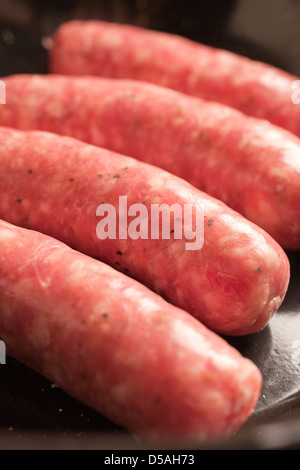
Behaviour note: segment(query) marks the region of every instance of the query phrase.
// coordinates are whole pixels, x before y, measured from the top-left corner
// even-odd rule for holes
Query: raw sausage
[[[54,36],[50,59],[50,69],[53,73],[79,75],[95,75],[109,77],[138,79],[151,82],[209,100],[217,101],[238,109],[247,114],[266,119],[300,136],[300,107],[292,101],[294,93],[297,102],[299,102],[299,90],[292,88],[297,78],[290,74],[272,66],[240,56],[234,53],[206,46],[175,35],[147,30],[133,26],[97,21],[71,21],[62,25]]]
[[[265,121],[248,117],[229,107],[188,97],[177,92],[141,82],[94,78],[81,78],[54,76],[25,76],[8,77],[5,81],[7,92],[7,104],[0,108],[0,125],[26,129],[39,129],[72,136],[89,143],[110,149],[160,167],[185,179],[198,188],[221,200],[269,233],[286,249],[300,249],[300,140],[293,135]]]
[[[192,438],[199,441],[225,437],[236,431],[250,414],[259,397],[261,385],[261,374],[253,363],[187,313],[171,305],[139,283],[108,266],[68,247],[62,243],[45,235],[0,221],[0,336],[6,345],[8,354],[32,368],[60,386],[69,394],[132,432],[151,438]]]
[[[110,151],[89,145],[69,137],[64,137],[40,131],[25,132],[7,128],[0,128],[0,218],[12,223],[42,232],[60,240],[74,248],[113,266],[138,280],[160,294],[172,303],[191,313],[212,329],[223,334],[238,335],[256,332],[263,328],[282,302],[289,282],[289,261],[281,247],[265,232],[219,201],[196,189],[186,182],[158,168]],[[204,244],[201,249],[187,250],[185,238],[175,240],[175,234],[170,232],[169,239],[164,239],[160,233],[157,239],[152,237],[135,239],[130,236],[99,239],[96,230],[100,219],[96,214],[99,206],[110,203],[120,215],[119,196],[127,197],[128,208],[136,204],[142,204],[150,212],[154,204],[178,205],[183,208],[186,203],[204,213]],[[196,225],[196,216],[194,212],[191,225]]]

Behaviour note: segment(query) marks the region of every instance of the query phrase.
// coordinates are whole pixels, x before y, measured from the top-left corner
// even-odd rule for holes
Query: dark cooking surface
[[[56,386],[26,367],[9,358],[7,364],[0,366],[0,409],[1,415],[0,438],[0,449],[18,446],[52,446],[54,441],[58,447],[62,446],[82,448],[112,448],[119,449],[123,446],[131,448],[138,445],[137,441],[127,433],[110,422],[97,413],[71,398]],[[298,287],[300,283],[300,251],[290,255],[292,274],[290,287],[284,303],[266,328],[260,333],[244,337],[226,339],[244,355],[252,359],[259,367],[263,374],[263,387],[261,397],[254,414],[244,426],[233,443],[237,446],[243,444],[246,436],[247,443],[259,438],[259,442],[254,441],[256,446],[265,446],[265,424],[268,431],[271,424],[286,437],[286,428],[276,422],[297,416],[298,420],[289,424],[288,428],[294,430],[288,441],[293,437],[299,445],[300,439],[300,328],[300,292]],[[281,440],[278,444],[283,445]]]
[[[0,0],[0,76],[16,73],[47,73],[46,51],[42,44],[46,44],[45,38],[51,34],[61,22],[73,18],[98,18],[135,24],[180,34],[214,46],[221,47],[271,63],[300,76],[300,2],[296,0],[242,0],[204,0],[196,2],[143,0],[66,1],[62,2],[52,1]],[[256,362],[263,374],[264,383],[260,400],[253,415],[238,434],[235,439],[220,446],[230,448],[300,448],[300,252],[288,253],[291,263],[291,281],[285,301],[266,329],[257,334],[239,338],[225,338],[243,354]],[[96,413],[69,397],[61,390],[31,370],[7,357],[7,365],[0,365],[0,448],[86,448],[119,449],[143,446],[127,433]]]

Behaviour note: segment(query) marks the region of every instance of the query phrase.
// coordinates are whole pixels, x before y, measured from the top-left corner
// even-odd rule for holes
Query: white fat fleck
[[[131,299],[135,298],[135,300],[138,296],[141,307],[145,310],[144,311],[148,313],[153,312],[158,310],[158,305],[156,300],[152,300],[152,299],[148,297],[144,297],[145,293],[133,287],[128,287],[124,292],[127,297]]]
[[[255,131],[257,138],[258,139],[254,138],[251,142],[258,143],[260,146],[262,142],[267,142],[270,147],[277,150],[282,152],[282,155],[288,154],[292,155],[294,159],[299,159],[300,155],[300,147],[298,142],[293,140],[286,131],[279,129],[274,128],[268,123],[264,126],[256,126]]]
[[[224,370],[228,370],[237,369],[238,367],[236,360],[224,354],[219,354],[212,348],[210,343],[202,336],[198,333],[194,329],[187,325],[181,320],[177,319],[172,323],[171,330],[172,337],[174,338],[177,343],[186,347],[188,346],[194,353],[199,354],[204,357],[210,358],[215,364],[218,368]]]
[[[123,40],[121,34],[120,36],[117,32],[111,33],[109,30],[107,33],[105,32],[102,34],[101,39],[101,44],[106,46],[114,48],[122,45]]]
[[[140,300],[141,307],[142,307],[147,314],[151,312],[157,311],[158,309],[157,303],[148,298],[144,297],[143,296]]]
[[[80,284],[80,283],[83,279],[83,272],[79,269],[81,268],[76,267],[76,271],[73,267],[73,264],[72,266],[72,270],[68,276],[68,282],[71,287],[71,285],[76,286]]]
[[[280,306],[282,302],[282,300],[278,295],[268,302],[268,309],[270,312],[277,311]]]
[[[122,275],[121,274],[117,277],[113,277],[115,278],[110,279],[110,288],[116,290],[116,292],[122,290],[120,289],[124,288],[124,280]]]
[[[280,153],[281,157],[281,161],[290,167],[295,171],[300,172],[300,147],[298,143],[283,137],[285,136],[283,134],[280,130],[273,129],[269,125],[258,127],[255,130],[256,134],[256,138],[251,140],[251,145],[256,144],[261,147],[262,142],[270,142],[271,149],[277,149]]]
[[[156,189],[167,186],[166,185],[166,178],[157,174],[152,178],[149,181],[148,179],[148,184],[151,188]]]
[[[236,369],[238,368],[237,361],[232,358],[229,356],[221,355],[214,351],[215,350],[210,350],[210,354],[207,354],[215,363],[218,368],[218,369],[227,370],[231,370]]]
[[[218,239],[218,247],[221,248],[225,247],[229,244],[234,242],[234,236],[232,235],[228,235],[230,236],[225,236],[221,238]],[[237,248],[233,247],[234,251],[236,251],[236,249]]]
[[[293,148],[291,152],[290,150],[289,152],[288,148],[286,152],[285,150],[282,154],[282,161],[298,173],[300,173],[300,149],[297,149],[297,153]]]
[[[262,139],[266,139],[266,141],[271,143],[273,148],[274,147],[282,148],[283,144],[283,140],[282,134],[278,129],[277,131],[276,127],[272,128],[269,124],[270,123],[266,123],[266,125],[261,127],[257,126],[256,125],[255,131],[258,137],[261,137]],[[293,148],[297,147],[293,143],[293,142],[286,141],[284,144],[285,147],[291,145],[292,149]]]
[[[18,234],[10,229],[10,228],[1,226],[0,231],[0,242],[2,242],[4,240],[11,240],[18,237]]]
[[[265,246],[266,244],[264,236],[251,226],[247,221],[242,218],[238,218],[234,215],[229,213],[224,212],[219,214],[219,218],[221,222],[222,222],[226,225],[230,226],[232,230],[232,238],[237,238],[238,234],[248,235],[247,236],[255,241],[259,244]],[[227,243],[231,237],[222,237],[218,243],[219,245],[221,242],[221,245]]]
[[[149,60],[150,55],[149,50],[142,48],[141,48],[137,54],[135,56],[135,63],[140,65],[144,63],[148,60]]]
[[[232,412],[235,414],[238,414],[243,407],[245,403],[249,403],[250,402],[253,395],[253,390],[245,384],[245,387],[239,389],[239,399],[235,402],[233,404],[233,408]]]
[[[68,279],[68,282],[80,280],[82,279],[87,268],[85,255],[81,257],[79,257],[74,261],[72,263],[72,269],[70,269],[71,274],[70,275]],[[89,272],[102,272],[102,265],[101,263],[97,264],[90,263],[89,266]],[[57,252],[57,259],[61,259],[61,252]]]
[[[277,91],[277,92],[280,91],[284,93],[288,96],[290,92],[289,88],[287,86],[287,80],[285,76],[280,76],[277,71],[272,70],[274,69],[269,69],[269,70],[257,75],[258,80],[263,84],[267,86],[268,88],[271,87]],[[292,80],[291,83],[292,85]]]
[[[259,148],[267,147],[276,150],[284,152],[291,152],[295,156],[299,155],[299,144],[295,136],[289,135],[288,131],[278,128],[267,121],[261,120],[262,121],[258,124],[252,121],[253,125],[250,132],[243,135],[243,137],[239,143],[239,148],[242,148],[250,144],[252,148],[255,146]]]
[[[165,185],[168,189],[173,191],[174,194],[178,196],[183,198],[184,203],[192,203],[196,204],[197,199],[195,197],[195,188],[190,184],[188,182],[181,179],[178,180],[177,177],[172,177],[174,178],[169,178],[165,180]]]
[[[247,367],[245,366],[239,370],[239,378],[241,386],[240,385],[239,392],[239,400],[237,400],[234,404],[233,413],[238,414],[240,410],[244,405],[246,403],[250,403],[252,398],[253,398],[253,387],[248,385],[249,383],[249,376],[251,377],[252,371],[253,373],[253,368],[251,367]]]
[[[48,288],[51,284],[52,278],[51,280],[51,276],[47,276],[44,278],[40,272],[39,269],[38,264],[35,264],[35,266],[36,278],[40,286],[44,289]]]
[[[225,412],[227,416],[230,414],[230,410],[228,407],[228,403],[224,396],[224,391],[220,390],[209,388],[211,389],[203,391],[203,400],[196,400],[192,398],[187,397],[185,400],[187,404],[195,410],[199,410],[202,412],[205,407],[209,404],[209,408],[213,410],[218,410],[222,409],[222,413]]]

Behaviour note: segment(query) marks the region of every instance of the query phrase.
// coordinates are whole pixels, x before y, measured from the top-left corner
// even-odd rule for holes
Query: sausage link
[[[197,442],[226,437],[236,431],[252,412],[261,391],[261,374],[253,363],[187,313],[171,305],[139,283],[108,266],[72,249],[60,242],[45,235],[0,221],[0,336],[5,343],[9,354],[57,384],[69,394],[130,431],[151,438],[192,438]]]
[[[81,78],[54,76],[25,76],[8,77],[5,81],[7,90],[7,104],[0,107],[0,125],[26,129],[40,129],[70,136],[138,159],[160,167],[188,181],[196,187],[219,199],[265,230],[286,249],[300,249],[300,142],[297,137],[265,121],[247,117],[229,107],[188,97],[177,92],[140,82],[95,78]]]
[[[169,301],[194,315],[210,328],[220,333],[231,335],[238,335],[256,332],[263,328],[282,302],[289,282],[289,261],[281,247],[265,232],[219,201],[196,189],[185,181],[158,168],[110,151],[89,145],[75,139],[39,131],[26,132],[2,127],[0,131],[0,217],[9,222],[47,234],[64,242],[74,248],[113,266],[135,278],[161,295]],[[186,204],[204,213],[204,243],[202,249],[192,250],[186,249],[186,238],[176,239],[171,229],[169,239],[164,239],[160,233],[157,239],[152,237],[135,239],[127,232],[124,239],[117,235],[100,240],[97,233],[99,218],[96,214],[99,206],[104,203],[113,206],[119,214],[119,196],[126,196],[128,208],[138,203],[144,205],[150,215],[153,204],[179,205],[182,209]],[[195,212],[191,225],[196,225]]]
[[[109,77],[138,79],[158,84],[195,96],[209,100],[217,101],[238,109],[246,114],[265,119],[300,136],[299,83],[295,83],[296,89],[291,88],[298,78],[271,65],[249,59],[234,53],[211,47],[171,34],[147,30],[133,26],[97,21],[71,21],[62,25],[54,36],[50,59],[50,69],[52,73],[71,75],[95,75]]]

